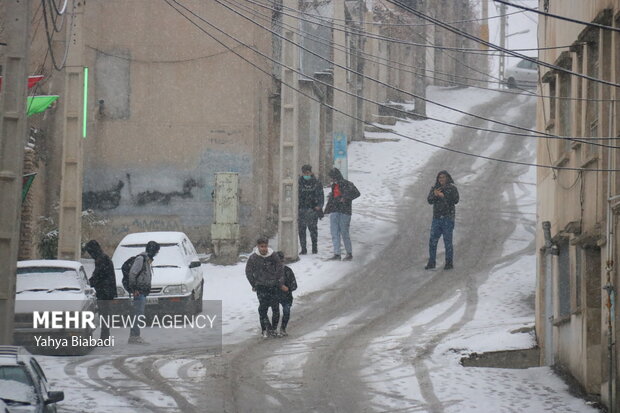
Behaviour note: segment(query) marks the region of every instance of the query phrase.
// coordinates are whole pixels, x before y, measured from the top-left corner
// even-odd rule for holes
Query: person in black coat
[[[103,251],[97,240],[91,240],[84,246],[84,250],[95,260],[95,268],[91,277],[89,280],[90,286],[94,288],[96,293],[98,310],[100,315],[106,318],[112,314],[111,302],[117,295],[116,281],[113,263],[109,257]],[[109,328],[102,322],[101,329],[101,339],[104,340],[109,337]]]
[[[352,182],[345,180],[338,168],[333,168],[329,173],[330,178],[332,179],[331,192],[328,197],[328,201],[323,214],[330,214],[330,230],[332,238],[334,256],[330,260],[341,260],[341,243],[340,238],[342,238],[347,254],[344,260],[352,260],[352,248],[349,231],[352,212],[352,201],[360,196],[360,192]]]
[[[298,185],[298,228],[301,250],[300,254],[307,254],[306,241],[306,227],[309,231],[312,244],[312,255],[318,252],[317,242],[318,236],[318,226],[317,228],[318,219],[323,217],[322,209],[324,202],[324,198],[323,187],[319,179],[317,179],[313,173],[310,165],[304,165],[302,168],[302,174],[299,178]]]
[[[279,334],[281,336],[289,336],[286,330],[290,316],[290,311],[293,301],[292,291],[297,290],[297,282],[293,270],[288,266],[284,265],[284,284],[288,289],[288,291],[280,291],[279,298],[279,302],[282,307],[282,321]],[[283,263],[284,260],[284,253],[280,250],[277,255]]]
[[[275,329],[279,321],[279,291],[288,291],[288,289],[284,284],[284,270],[281,262],[277,254],[269,247],[267,238],[258,238],[257,245],[247,262],[245,270],[247,279],[251,286],[252,290],[256,292],[259,303],[258,312],[263,338],[277,335]],[[270,321],[268,315],[268,309],[272,307],[272,320]]]
[[[450,174],[447,171],[443,170],[438,173],[435,183],[428,194],[427,200],[429,204],[433,205],[433,218],[430,232],[429,247],[429,259],[425,269],[434,269],[436,265],[436,255],[437,245],[440,237],[443,236],[445,251],[445,264],[444,269],[449,270],[453,268],[453,250],[452,237],[455,224],[455,206],[459,201],[459,193]]]

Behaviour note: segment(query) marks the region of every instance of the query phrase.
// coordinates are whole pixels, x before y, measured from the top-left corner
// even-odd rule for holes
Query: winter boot
[[[434,264],[436,263],[428,262],[426,266],[423,268],[426,270],[435,269],[436,265]]]
[[[328,259],[331,261],[340,261],[341,259],[341,255],[337,254],[334,255],[330,258]]]
[[[303,246],[299,254],[302,255],[306,255],[307,253],[307,249],[304,247]]]
[[[347,253],[344,259],[342,260],[345,261],[352,261],[353,258],[352,253]]]
[[[313,243],[312,248],[312,254],[317,254],[318,252],[317,244],[315,243]]]
[[[446,262],[445,267],[444,265],[444,270],[449,270],[453,269],[453,265],[452,262]]]

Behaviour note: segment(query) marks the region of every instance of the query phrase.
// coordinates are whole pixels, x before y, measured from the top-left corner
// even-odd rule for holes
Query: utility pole
[[[500,12],[500,45],[499,68],[499,76],[500,81],[504,82],[505,66],[505,54],[503,50],[505,49],[506,38],[507,26],[507,19],[506,12],[507,14],[507,9],[506,5],[502,3],[499,8]]]
[[[297,91],[290,87],[299,87],[299,74],[294,70],[299,70],[300,64],[300,57],[296,32],[289,28],[298,26],[298,20],[294,17],[284,14],[282,18],[283,35],[286,40],[282,41],[282,59],[283,63],[281,75],[281,108],[280,141],[280,159],[278,227],[278,236],[279,248],[287,258],[295,260],[298,258],[298,230],[297,226],[298,216],[298,134],[299,108]],[[299,8],[298,0],[284,0],[282,7],[295,10]]]
[[[334,74],[333,81],[334,88],[333,93],[333,105],[339,112],[334,111],[333,116],[333,148],[334,166],[340,170],[346,180],[348,173],[347,145],[349,138],[348,133],[349,129],[348,124],[348,119],[342,112],[348,113],[348,102],[347,95],[340,90],[347,90],[347,71],[343,68],[347,67],[347,54],[349,49],[347,43],[347,37],[344,30],[333,30],[333,58],[334,62],[333,71]],[[345,21],[345,0],[334,0],[334,18],[335,24],[340,24]]]
[[[59,220],[58,259],[78,260],[81,256],[81,222],[83,175],[83,161],[82,148],[84,113],[84,66],[83,62],[84,48],[82,31],[85,0],[77,0],[73,11],[74,15],[66,26],[66,36],[69,48],[65,71],[65,86],[63,100],[63,141],[61,175],[61,186]]]
[[[427,83],[426,76],[427,54],[427,47],[418,46],[415,53],[417,62],[415,63],[419,69],[418,73],[415,77],[414,86],[414,90],[419,97],[414,97],[414,108],[415,114],[423,118],[426,118],[426,89]],[[412,30],[419,30],[419,37],[424,42],[428,42],[427,31],[428,33],[428,27],[423,19],[418,17],[416,21],[420,24],[419,28],[415,28]],[[422,9],[418,11],[428,14],[428,9],[426,6],[427,2],[422,2],[416,7]]]
[[[12,344],[15,295],[15,279],[20,229],[21,192],[24,152],[27,130],[26,108],[30,10],[31,0],[6,0],[5,5],[5,26],[7,43],[3,61],[4,80],[0,94],[0,173],[0,230],[0,344]]]
[[[480,27],[481,32],[480,35],[481,39],[489,43],[489,37],[488,14],[488,0],[482,0],[482,21]],[[480,43],[481,50],[488,50],[488,45]]]

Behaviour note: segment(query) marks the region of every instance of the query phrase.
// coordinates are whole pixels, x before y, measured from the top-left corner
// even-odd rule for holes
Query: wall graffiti
[[[152,191],[148,190],[137,194],[135,203],[139,206],[143,206],[149,204],[169,205],[170,201],[174,198],[179,198],[184,199],[189,198],[193,198],[192,189],[198,187],[198,183],[192,178],[188,178],[183,184],[182,191],[175,191],[164,193],[156,190]]]
[[[82,205],[83,209],[104,210],[108,210],[116,208],[119,206],[121,198],[121,191],[124,186],[124,182],[120,180],[114,188],[100,191],[87,191],[82,194]]]

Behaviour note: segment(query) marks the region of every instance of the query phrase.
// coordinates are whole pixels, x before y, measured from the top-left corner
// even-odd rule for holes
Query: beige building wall
[[[199,30],[164,3],[147,0],[104,0],[88,2],[85,16],[89,29],[86,33],[86,59],[91,70],[89,137],[85,143],[84,207],[94,207],[110,220],[103,235],[105,245],[114,246],[125,234],[138,231],[179,230],[186,232],[194,242],[204,248],[209,245],[213,206],[211,194],[216,172],[239,172],[240,180],[242,237],[253,241],[266,227],[266,218],[276,197],[270,195],[269,178],[274,149],[271,125],[273,109],[268,99],[272,89],[270,77],[252,67]],[[195,0],[183,4],[239,40],[263,51],[271,51],[271,34],[255,26],[241,23],[240,18],[215,3]],[[204,30],[215,34],[236,51],[269,72],[271,66],[243,46],[232,41],[203,23]]]
[[[576,170],[539,168],[537,178],[537,207],[538,223],[536,235],[539,261],[537,267],[536,331],[544,363],[560,365],[573,375],[590,394],[601,395],[604,402],[609,402],[609,378],[615,407],[618,399],[616,385],[619,367],[616,349],[612,350],[614,362],[611,366],[608,361],[608,295],[604,287],[618,284],[617,269],[606,265],[609,247],[613,262],[617,262],[618,244],[607,230],[608,178],[612,180],[611,195],[619,193],[618,174],[601,170],[618,168],[618,149],[601,147],[600,144],[618,146],[618,141],[600,138],[618,137],[617,104],[610,117],[609,100],[619,98],[616,88],[541,67],[539,94],[553,98],[539,99],[537,118],[538,130],[556,135],[576,137],[584,142],[540,138],[537,153],[537,163]],[[616,82],[620,79],[618,59],[620,34],[547,17],[539,16],[539,47],[571,46],[557,49],[541,50],[539,58],[545,62],[596,78]],[[620,4],[618,0],[565,1],[549,3],[549,13],[584,21],[617,26]],[[551,239],[560,255],[546,255],[545,238],[542,228],[544,220],[551,223]],[[611,232],[617,232],[617,216],[612,214]],[[617,326],[613,324],[610,337],[615,343]],[[540,1],[539,8],[544,10],[544,2]],[[553,313],[550,321],[549,307]],[[550,269],[545,263],[551,261]]]

